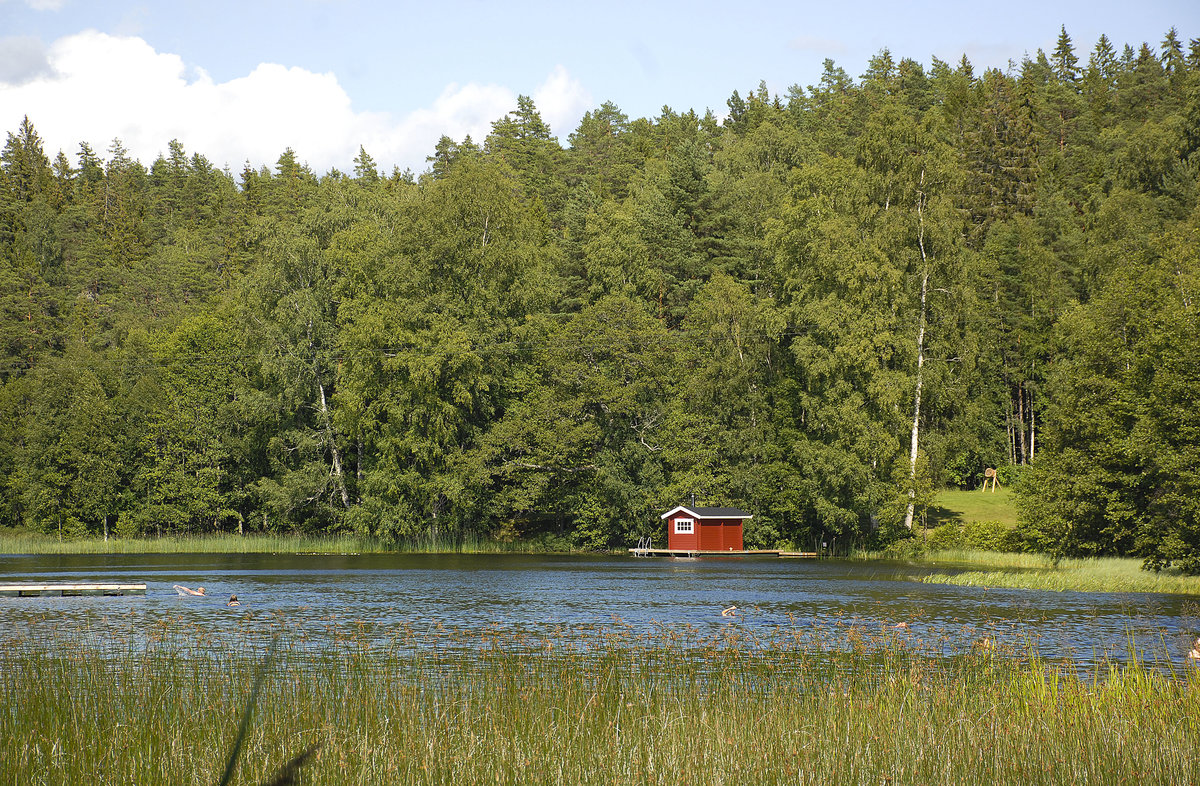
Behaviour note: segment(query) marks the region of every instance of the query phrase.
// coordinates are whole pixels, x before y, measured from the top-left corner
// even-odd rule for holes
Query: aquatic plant
[[[60,540],[51,535],[12,529],[0,529],[0,554],[143,554],[202,553],[308,553],[335,554],[390,553],[544,553],[570,550],[564,540],[547,537],[530,540],[501,541],[472,535],[455,538],[420,537],[406,540],[393,540],[353,535],[319,536],[259,533],[245,536],[232,534],[99,539],[91,538]]]
[[[999,557],[1026,557],[1026,559],[995,559],[992,570],[975,570],[951,573],[937,572],[921,578],[924,582],[971,586],[1039,589],[1060,591],[1125,592],[1200,594],[1200,576],[1188,576],[1173,568],[1157,572],[1142,570],[1140,560],[1125,558],[1070,559],[1054,563],[1049,558],[1032,555],[1005,555]],[[962,560],[946,559],[945,562],[979,562],[968,558]]]
[[[273,765],[322,740],[300,774],[315,783],[414,784],[449,783],[843,783],[1188,782],[1200,764],[1194,741],[1200,724],[1200,683],[1195,668],[1109,662],[1081,674],[1073,664],[1032,658],[1010,643],[988,644],[929,658],[912,631],[854,623],[810,629],[794,626],[767,634],[733,623],[710,635],[682,625],[642,633],[619,623],[536,635],[490,628],[468,631],[404,625],[391,631],[385,643],[360,626],[347,625],[335,645],[311,648],[293,631],[283,636],[275,663],[261,679],[254,722],[245,726],[237,783],[270,779]],[[31,641],[0,648],[0,783],[211,782],[229,755],[229,729],[237,726],[261,673],[262,634],[215,646],[184,631],[167,631],[150,649]]]

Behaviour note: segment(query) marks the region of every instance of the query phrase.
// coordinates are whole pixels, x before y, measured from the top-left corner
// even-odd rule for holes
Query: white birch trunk
[[[325,425],[327,437],[332,458],[334,479],[344,506],[349,509],[350,505],[348,494],[344,480],[341,457],[336,445],[336,440],[328,410],[325,392],[323,384],[318,380],[318,385],[322,418]]]
[[[916,481],[919,446],[919,427],[924,361],[923,349],[926,324],[928,281],[930,273],[927,254],[924,245],[923,204],[925,196],[923,192],[918,191],[917,207],[918,223],[918,243],[922,264],[919,326],[917,340],[917,369],[914,399],[914,414],[911,432],[910,455],[910,479],[909,498],[905,518],[905,525],[910,531],[913,527],[916,499]],[[921,182],[923,186],[924,171],[921,172]]]
[[[919,447],[919,427],[923,374],[923,344],[926,327],[926,308],[927,288],[929,276],[928,267],[922,273],[920,317],[917,341],[918,359],[914,400],[914,415],[911,431],[910,454],[910,481],[909,498],[905,519],[905,526],[912,530],[915,510],[917,462]],[[924,250],[922,245],[922,255],[924,258]]]
[[[1020,462],[1023,466],[1028,463],[1026,444],[1025,401],[1025,396],[1024,383],[1018,383],[1018,411],[1017,415],[1018,431],[1018,438]]]
[[[1031,465],[1034,461],[1036,433],[1036,425],[1034,409],[1032,398],[1032,390],[1030,390],[1029,395],[1030,434],[1029,447],[1029,462]]]

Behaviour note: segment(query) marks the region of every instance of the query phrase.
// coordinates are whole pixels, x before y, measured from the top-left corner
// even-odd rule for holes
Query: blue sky
[[[556,2],[504,3],[455,0],[435,3],[371,3],[352,0],[134,2],[125,0],[0,0],[0,128],[11,131],[29,113],[52,154],[61,148],[73,158],[82,140],[103,154],[115,136],[147,165],[174,138],[236,172],[247,159],[256,166],[271,163],[289,145],[319,173],[335,167],[347,172],[361,143],[386,170],[396,165],[420,172],[439,135],[485,137],[491,122],[515,106],[516,94],[530,94],[564,144],[583,113],[609,99],[632,117],[657,116],[662,106],[722,113],[733,89],[744,94],[764,80],[773,93],[817,82],[827,56],[857,77],[880,48],[928,64],[932,55],[954,63],[965,53],[977,68],[1001,67],[1053,44],[1064,23],[1083,61],[1102,32],[1119,45],[1157,44],[1172,25],[1184,40],[1200,37],[1200,2],[1190,1],[953,3],[949,2],[617,2],[571,5]]]

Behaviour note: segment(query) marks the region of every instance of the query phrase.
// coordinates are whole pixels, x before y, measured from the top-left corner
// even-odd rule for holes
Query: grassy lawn
[[[938,493],[935,505],[929,509],[928,520],[930,528],[949,523],[982,522],[999,522],[1008,526],[1015,526],[1017,522],[1017,514],[1013,492],[1009,489],[1001,488],[995,492],[978,490],[944,490]]]

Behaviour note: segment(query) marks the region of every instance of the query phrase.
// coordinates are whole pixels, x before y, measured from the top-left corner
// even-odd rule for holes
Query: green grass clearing
[[[1001,488],[996,491],[968,490],[947,489],[938,493],[935,504],[928,510],[928,526],[932,528],[946,523],[989,522],[998,522],[1007,526],[1015,526],[1017,522],[1017,513],[1014,494],[1010,489]]]

